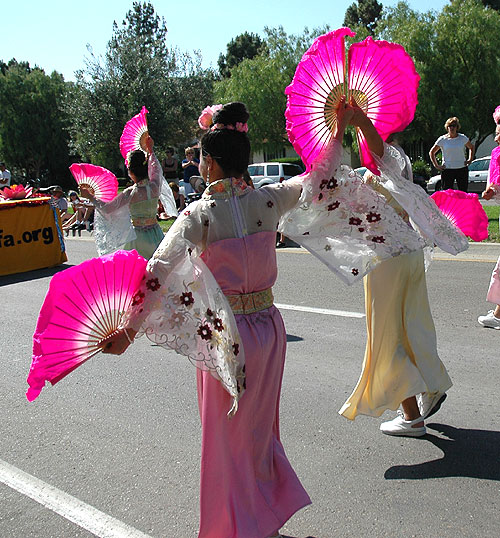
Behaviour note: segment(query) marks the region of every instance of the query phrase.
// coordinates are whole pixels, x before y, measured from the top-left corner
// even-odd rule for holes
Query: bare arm
[[[468,150],[468,158],[465,164],[468,165],[471,163],[474,157],[475,149],[473,144],[469,141],[465,144],[465,145]]]
[[[440,146],[436,145],[434,145],[429,152],[429,156],[431,161],[433,165],[436,169],[441,171],[445,169],[442,165],[439,165],[436,159],[436,154],[441,150]]]
[[[380,157],[382,157],[384,153],[384,142],[371,121],[351,97],[350,105],[354,112],[349,123],[361,129],[366,140],[369,148],[372,153]]]

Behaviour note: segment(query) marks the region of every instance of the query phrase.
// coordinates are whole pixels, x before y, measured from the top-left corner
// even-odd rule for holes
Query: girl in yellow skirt
[[[420,250],[407,254],[403,254],[382,262],[364,278],[366,316],[367,320],[367,341],[362,373],[353,392],[338,413],[352,420],[359,414],[378,417],[387,409],[396,410],[401,405],[402,409],[394,419],[381,424],[380,429],[384,434],[418,437],[426,434],[424,419],[438,411],[452,383],[445,368],[438,355],[435,329],[429,305],[425,275],[424,252]],[[382,174],[378,177],[367,171],[364,181],[384,195],[388,202],[409,225],[411,216],[413,226],[420,232],[428,244],[463,243],[459,248],[465,249],[466,238],[460,238],[456,230],[443,228],[440,220],[435,217],[435,210],[422,189],[402,177],[401,173],[404,169],[404,158],[398,158],[397,150],[384,143],[384,156],[376,161]],[[388,158],[391,154],[399,163],[399,168],[391,165]]]

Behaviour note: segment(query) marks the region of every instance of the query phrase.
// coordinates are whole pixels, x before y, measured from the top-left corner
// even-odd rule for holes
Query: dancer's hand
[[[485,200],[490,200],[495,194],[495,190],[490,187],[488,187],[482,194],[482,198]]]
[[[342,141],[343,135],[348,124],[349,124],[354,113],[353,109],[346,101],[346,97],[342,96],[336,109],[337,123],[335,137],[338,141]]]
[[[131,329],[127,329],[128,339],[125,333],[125,329],[120,329],[115,332],[99,343],[99,347],[101,347],[103,353],[110,354],[120,355],[126,351],[130,344],[129,337],[131,341],[135,336],[136,332]]]
[[[148,134],[144,142],[149,157],[153,152],[154,145],[154,141],[150,135]]]

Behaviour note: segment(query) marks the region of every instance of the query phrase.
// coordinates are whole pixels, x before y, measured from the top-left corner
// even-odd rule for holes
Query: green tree
[[[377,22],[381,17],[383,9],[383,5],[376,0],[357,0],[357,5],[355,2],[349,6],[346,11],[344,21],[344,25],[354,29],[360,26],[366,28],[369,33],[373,34],[377,26]]]
[[[91,50],[85,69],[77,74],[75,84],[68,93],[67,105],[71,118],[71,138],[73,146],[83,159],[114,169],[123,163],[119,150],[119,140],[125,123],[145,105],[149,109],[148,125],[158,148],[177,144],[191,138],[195,132],[197,115],[207,102],[211,102],[214,76],[211,72],[202,70],[199,56],[192,57],[167,48],[166,42],[167,28],[164,18],[156,15],[151,2],[134,2],[121,25],[114,23],[112,37],[108,44],[104,59],[94,56]]]
[[[49,77],[43,70],[37,67],[31,68],[28,62],[18,62],[13,59],[7,64],[1,61],[2,67],[0,77],[0,153],[9,166],[16,169],[23,175],[29,178],[45,176],[50,181],[58,181],[64,183],[64,179],[70,177],[67,168],[69,164],[68,148],[67,119],[60,107],[65,91],[65,83],[62,75],[54,71]]]
[[[266,47],[265,43],[257,34],[246,32],[239,35],[228,43],[226,55],[220,54],[218,62],[219,71],[222,77],[226,78],[230,76],[231,69],[238,65],[245,59],[252,59],[258,54],[265,51]]]
[[[414,139],[420,139],[428,149],[443,130],[444,121],[451,116],[458,116],[464,131],[477,147],[493,130],[492,112],[498,104],[498,88],[500,84],[500,13],[485,7],[477,0],[454,0],[443,8],[441,13],[429,12],[421,14],[410,9],[405,1],[390,9],[379,23],[377,29],[380,37],[402,44],[415,61],[416,68],[421,77],[419,92],[419,103],[414,121],[409,131],[409,136]]]
[[[216,102],[225,102],[239,100],[246,104],[250,112],[249,129],[249,137],[254,148],[268,148],[281,147],[288,142],[285,125],[285,116],[286,102],[285,89],[292,81],[297,65],[305,51],[312,43],[314,38],[329,30],[325,28],[310,31],[306,28],[301,36],[287,35],[282,27],[273,29],[265,27],[265,35],[266,50],[251,59],[244,60],[231,70],[231,77],[215,83]]]

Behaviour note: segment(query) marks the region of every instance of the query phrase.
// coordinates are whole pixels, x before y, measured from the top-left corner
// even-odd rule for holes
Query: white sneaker
[[[431,416],[435,414],[440,408],[447,396],[446,393],[439,393],[441,392],[431,393],[425,392],[416,396],[417,402],[421,416],[422,420]]]
[[[385,422],[380,425],[380,431],[386,435],[399,436],[420,437],[426,434],[426,426],[416,427],[412,426],[415,421],[406,421],[401,411],[398,411],[398,416],[392,420]]]
[[[482,326],[499,330],[500,328],[500,319],[494,316],[493,312],[495,311],[491,310],[490,310],[487,315],[478,317],[478,321]]]

